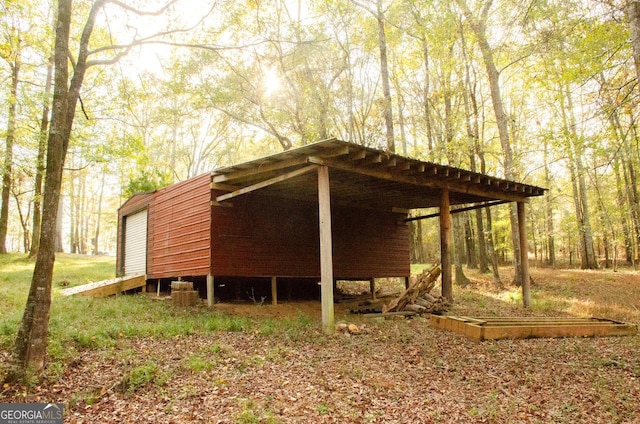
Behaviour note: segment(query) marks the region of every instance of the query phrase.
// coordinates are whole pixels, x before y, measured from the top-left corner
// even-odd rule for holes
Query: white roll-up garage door
[[[124,271],[125,275],[146,274],[147,238],[147,209],[142,211],[125,217],[124,242]]]

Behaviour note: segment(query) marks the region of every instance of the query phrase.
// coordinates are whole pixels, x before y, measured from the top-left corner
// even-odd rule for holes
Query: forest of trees
[[[640,113],[638,78],[640,47],[640,7],[635,1],[619,0],[483,0],[300,0],[195,2],[184,0],[157,2],[102,0],[76,0],[71,11],[68,64],[75,75],[82,69],[78,104],[66,154],[58,214],[58,250],[91,254],[115,252],[116,210],[132,193],[161,187],[224,166],[331,137],[548,188],[547,196],[531,201],[528,230],[531,257],[552,266],[558,261],[586,268],[637,265],[640,248],[640,198],[637,173],[640,166],[640,137],[636,120]],[[0,251],[37,252],[39,242],[46,151],[54,83],[53,54],[58,2],[27,0],[5,0],[0,7],[0,106],[0,168],[3,177],[0,222]],[[505,205],[456,215],[454,227],[461,262],[489,270],[494,259],[512,261],[515,210]],[[414,226],[414,261],[437,260],[438,226],[422,220]],[[86,21],[95,10],[95,22],[85,51],[81,48]]]

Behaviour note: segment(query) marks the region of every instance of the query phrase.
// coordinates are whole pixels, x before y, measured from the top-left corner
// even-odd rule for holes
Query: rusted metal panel
[[[251,194],[234,199],[232,208],[212,207],[212,271],[213,275],[245,276],[320,277],[318,203]],[[409,275],[409,233],[406,224],[398,223],[398,216],[392,213],[332,205],[332,218],[334,277],[339,278],[360,278]],[[213,198],[218,194],[214,191]]]
[[[149,221],[149,226],[153,232],[153,237],[148,244],[153,263],[148,267],[148,278],[156,278],[177,277],[189,275],[207,275],[210,268],[210,242],[211,238],[210,221],[210,174],[204,174],[157,191],[154,200],[154,216]]]

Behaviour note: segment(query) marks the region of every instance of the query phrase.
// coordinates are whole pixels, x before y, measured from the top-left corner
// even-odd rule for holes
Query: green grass
[[[29,290],[35,261],[24,254],[6,254],[0,256],[0,348],[7,348],[13,341],[17,326],[22,316]],[[64,282],[70,285],[78,285],[93,281],[98,281],[115,277],[115,258],[104,256],[93,256],[62,254],[57,254],[52,282],[54,297],[54,309],[59,298],[58,291]]]
[[[141,295],[123,295],[97,299],[82,297],[64,297],[59,294],[62,281],[68,281],[71,286],[115,277],[115,258],[60,254],[56,258],[53,280],[53,294],[50,320],[48,353],[50,360],[63,362],[76,355],[78,350],[111,347],[123,339],[142,337],[168,337],[224,331],[244,331],[267,334],[285,334],[296,337],[311,325],[312,320],[304,316],[281,320],[272,319],[256,320],[247,317],[227,315],[201,306],[190,308],[177,308],[166,302],[157,300]],[[0,350],[10,350],[26,303],[34,262],[19,254],[0,255]]]

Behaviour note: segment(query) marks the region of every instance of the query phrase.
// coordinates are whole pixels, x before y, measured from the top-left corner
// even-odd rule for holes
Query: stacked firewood
[[[431,269],[425,269],[422,273],[411,279],[409,286],[398,298],[394,299],[388,304],[383,306],[383,313],[389,312],[410,311],[420,313],[429,313],[440,314],[447,311],[451,303],[442,296],[435,296],[430,293],[433,289],[441,272],[439,264],[435,264]]]

